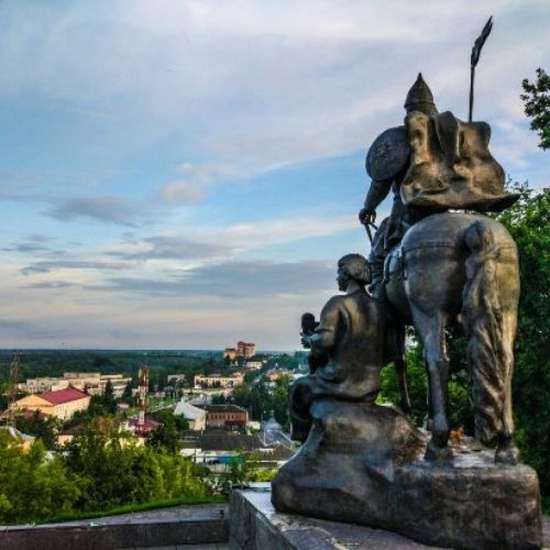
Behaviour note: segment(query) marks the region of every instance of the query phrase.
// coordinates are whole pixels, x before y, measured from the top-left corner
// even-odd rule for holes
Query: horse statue
[[[495,461],[505,463],[517,463],[518,453],[513,441],[514,424],[512,415],[511,384],[514,362],[513,348],[516,330],[519,293],[519,271],[517,249],[514,241],[502,224],[491,218],[480,214],[442,213],[428,216],[407,231],[400,245],[391,250],[386,259],[384,276],[386,296],[396,318],[405,324],[413,324],[422,343],[429,377],[429,391],[432,410],[432,434],[426,457],[436,459],[448,456],[449,426],[446,407],[449,364],[446,346],[445,329],[451,322],[460,321],[468,340],[467,353],[472,380],[476,435],[484,443],[497,445]]]

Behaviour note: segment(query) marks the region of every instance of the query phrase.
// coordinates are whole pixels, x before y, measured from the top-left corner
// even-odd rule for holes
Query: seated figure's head
[[[371,281],[371,273],[366,259],[360,254],[353,253],[343,256],[338,262],[338,274],[337,279],[339,290],[346,291],[350,281],[355,281],[359,286],[363,287]]]

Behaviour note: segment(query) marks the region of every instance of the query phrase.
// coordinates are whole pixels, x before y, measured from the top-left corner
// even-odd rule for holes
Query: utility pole
[[[15,409],[13,406],[17,398],[17,385],[20,373],[20,353],[15,351],[10,365],[9,374],[9,378],[7,394],[8,400],[8,425],[15,427]]]

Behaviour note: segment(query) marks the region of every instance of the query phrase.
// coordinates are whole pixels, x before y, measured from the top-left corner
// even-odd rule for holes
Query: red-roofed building
[[[35,394],[24,397],[12,404],[10,408],[20,411],[38,411],[43,414],[56,417],[62,420],[69,420],[78,411],[87,410],[91,397],[86,393],[70,386],[60,390],[44,392],[40,394]]]

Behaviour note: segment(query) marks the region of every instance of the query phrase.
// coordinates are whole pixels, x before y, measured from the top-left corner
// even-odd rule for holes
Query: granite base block
[[[254,488],[233,491],[230,508],[230,550],[237,550],[357,550],[427,550],[441,547],[428,546],[414,541],[393,532],[361,526],[276,512],[271,502],[271,491],[268,483],[254,484]]]

